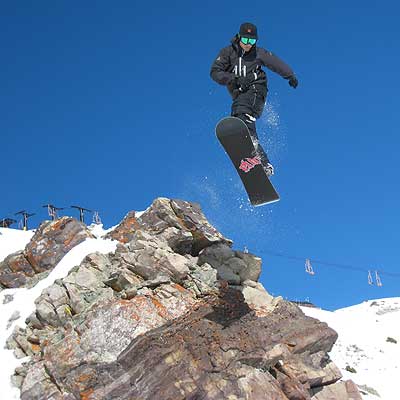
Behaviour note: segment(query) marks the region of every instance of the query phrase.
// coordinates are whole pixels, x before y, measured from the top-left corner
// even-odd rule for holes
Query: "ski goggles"
[[[244,37],[241,37],[240,39],[243,44],[248,45],[246,44],[254,45],[256,43],[257,39]]]

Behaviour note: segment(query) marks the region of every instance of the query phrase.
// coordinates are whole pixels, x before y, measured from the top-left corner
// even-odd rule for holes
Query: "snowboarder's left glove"
[[[297,88],[298,84],[298,81],[295,75],[293,75],[286,78],[287,79],[289,80],[289,85],[294,88]]]
[[[244,92],[248,90],[251,85],[252,84],[253,84],[256,78],[255,74],[253,73],[251,73],[250,75],[237,77],[237,81],[238,85],[240,91]]]

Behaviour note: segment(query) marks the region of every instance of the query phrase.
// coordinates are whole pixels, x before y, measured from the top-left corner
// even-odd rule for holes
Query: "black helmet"
[[[256,39],[258,39],[257,28],[254,24],[247,22],[244,23],[240,25],[239,35],[242,37],[246,37]]]

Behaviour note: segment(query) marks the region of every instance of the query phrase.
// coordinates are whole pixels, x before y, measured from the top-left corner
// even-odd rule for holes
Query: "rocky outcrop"
[[[155,200],[151,206],[137,218],[135,212],[130,212],[124,219],[107,237],[126,243],[130,242],[133,236],[135,231],[140,230],[161,238],[170,246],[173,251],[179,254],[185,254],[198,255],[200,251],[214,243],[218,243],[222,242],[231,245],[232,243],[229,239],[225,238],[207,221],[198,204],[177,200],[172,200],[165,198],[160,198]]]
[[[55,221],[46,221],[42,223],[26,247],[24,251],[20,251],[10,255],[2,262],[0,262],[0,285],[4,288],[13,288],[30,286],[34,285],[37,281],[47,275],[68,252],[74,247],[89,237],[93,237],[84,224],[73,218],[67,217],[63,217]]]
[[[357,390],[352,382],[339,382],[341,375],[328,356],[338,334],[325,324],[305,316],[297,306],[280,298],[269,295],[258,280],[261,272],[261,259],[253,255],[231,249],[231,243],[208,223],[198,206],[182,201],[159,199],[140,217],[131,212],[109,236],[121,240],[115,252],[105,255],[98,253],[90,254],[64,278],[47,288],[36,301],[36,309],[27,320],[26,328],[16,328],[6,344],[20,357],[31,356],[30,360],[17,369],[13,381],[21,390],[21,398],[25,400],[42,399],[94,400],[131,399],[269,399],[296,400],[336,398],[342,400],[359,399]]]

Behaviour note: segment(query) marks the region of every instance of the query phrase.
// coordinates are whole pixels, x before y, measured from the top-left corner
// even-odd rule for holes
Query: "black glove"
[[[253,84],[255,80],[255,78],[254,73],[251,73],[245,76],[241,76],[236,78],[237,80],[237,84],[240,91],[245,92],[248,90],[252,83]]]
[[[297,88],[298,84],[298,81],[295,75],[293,75],[286,78],[287,79],[289,80],[289,85],[294,88]]]
[[[240,94],[238,85],[237,78],[233,73],[232,76],[230,80],[228,81],[227,86],[229,91],[234,99]]]

